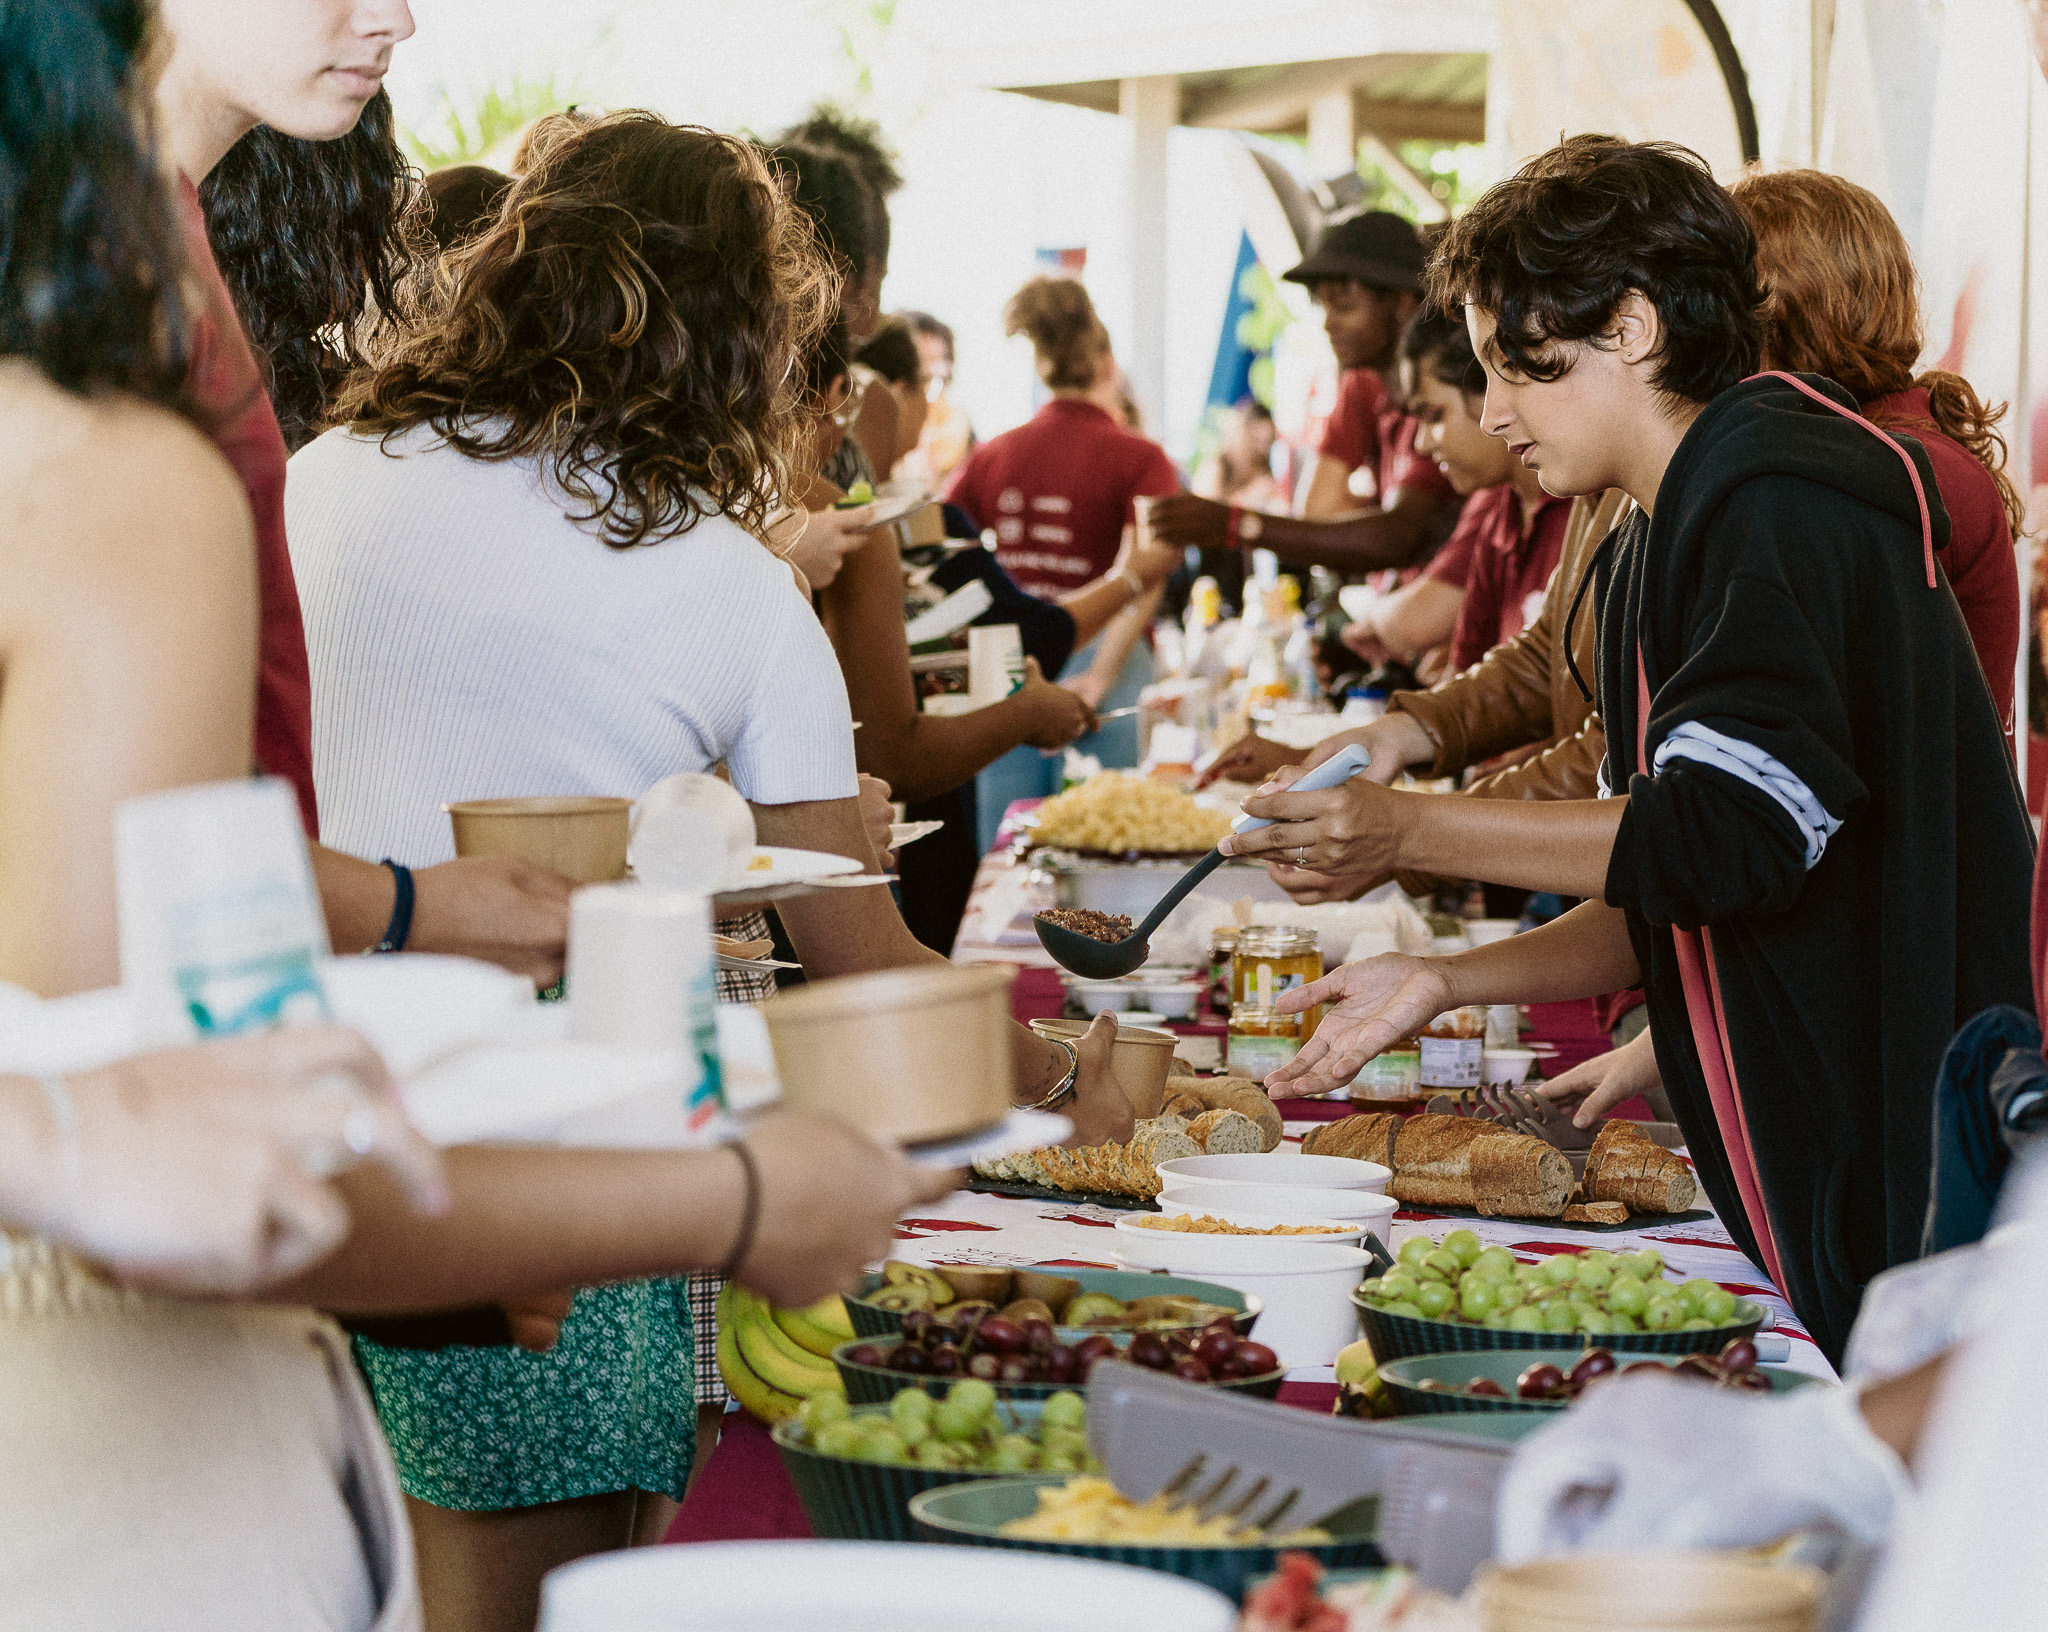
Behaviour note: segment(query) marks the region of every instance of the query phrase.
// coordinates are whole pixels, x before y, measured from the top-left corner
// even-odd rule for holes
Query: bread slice
[[[1604,1123],[1587,1158],[1582,1188],[1593,1202],[1619,1201],[1636,1213],[1683,1213],[1697,1204],[1697,1182],[1692,1170],[1682,1159],[1650,1140],[1634,1123],[1617,1118]]]
[[[1482,1122],[1479,1126],[1493,1129],[1468,1144],[1467,1159],[1474,1206],[1483,1216],[1555,1218],[1565,1211],[1574,1184],[1569,1161],[1564,1154],[1543,1140],[1527,1135],[1498,1130],[1494,1125]]]
[[[1250,1078],[1228,1076],[1206,1079],[1172,1078],[1172,1093],[1196,1100],[1204,1110],[1219,1109],[1235,1110],[1249,1119],[1258,1127],[1261,1137],[1260,1151],[1272,1151],[1278,1147],[1284,1135],[1283,1121],[1277,1107],[1259,1084]]]
[[[1569,1223],[1619,1224],[1628,1222],[1629,1212],[1625,1204],[1610,1201],[1567,1205],[1562,1216],[1563,1221]]]
[[[1219,1108],[1205,1112],[1190,1122],[1186,1130],[1188,1137],[1196,1141],[1208,1155],[1258,1153],[1262,1151],[1262,1136],[1257,1126],[1239,1111]]]

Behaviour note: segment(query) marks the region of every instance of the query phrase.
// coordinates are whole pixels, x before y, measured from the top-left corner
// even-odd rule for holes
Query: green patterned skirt
[[[495,1511],[635,1488],[681,1498],[693,1457],[696,1420],[692,1319],[684,1279],[656,1279],[580,1291],[553,1350],[539,1355],[514,1347],[454,1347],[438,1350],[392,1349],[358,1336],[356,1346],[407,1495],[455,1510]]]

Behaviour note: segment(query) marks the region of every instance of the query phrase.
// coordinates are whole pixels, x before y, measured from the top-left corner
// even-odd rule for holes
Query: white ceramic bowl
[[[1391,1222],[1398,1203],[1377,1192],[1289,1186],[1213,1185],[1171,1185],[1162,1190],[1158,1203],[1163,1213],[1208,1214],[1231,1222],[1263,1227],[1273,1224],[1331,1223],[1361,1226],[1390,1248]]]
[[[1166,1185],[1287,1185],[1384,1193],[1393,1173],[1383,1165],[1345,1157],[1304,1155],[1295,1150],[1179,1158],[1159,1163],[1157,1170]]]
[[[1193,1017],[1203,986],[1196,982],[1181,982],[1167,985],[1148,985],[1140,988],[1146,1008],[1164,1018],[1175,1019],[1188,1019]]]
[[[551,1572],[544,1580],[539,1632],[787,1632],[791,1628],[831,1627],[836,1632],[949,1632],[963,1624],[962,1605],[974,1606],[966,1619],[983,1632],[1039,1632],[1056,1604],[1061,1624],[1081,1632],[1146,1625],[1192,1632],[1231,1632],[1237,1609],[1222,1592],[1163,1572],[1086,1558],[930,1544],[801,1540],[716,1543],[615,1552],[579,1561]]]
[[[1356,1312],[1350,1302],[1351,1292],[1371,1269],[1372,1258],[1360,1248],[1287,1237],[1199,1236],[1160,1231],[1130,1230],[1117,1233],[1112,1255],[1124,1268],[1164,1269],[1196,1276],[1260,1298],[1264,1306],[1255,1335],[1292,1368],[1331,1364],[1339,1351],[1358,1336]]]
[[[1369,1227],[1362,1221],[1303,1220],[1289,1217],[1239,1212],[1225,1221],[1252,1231],[1259,1231],[1283,1228],[1297,1232],[1306,1224],[1330,1223],[1331,1228],[1310,1233],[1296,1233],[1273,1238],[1356,1246]],[[1135,1232],[1144,1236],[1179,1232],[1163,1230],[1141,1221],[1156,1216],[1171,1216],[1173,1210],[1162,1207],[1160,1215],[1143,1213],[1129,1214],[1119,1219],[1115,1227],[1118,1231]],[[1201,1212],[1220,1217],[1213,1209],[1203,1208]]]
[[[1494,1085],[1518,1085],[1526,1079],[1535,1062],[1535,1053],[1527,1048],[1486,1049],[1482,1056],[1482,1081]]]
[[[1130,1008],[1134,993],[1129,985],[1120,980],[1100,982],[1077,980],[1069,980],[1066,984],[1081,1007],[1091,1015],[1107,1012],[1125,1011]]]

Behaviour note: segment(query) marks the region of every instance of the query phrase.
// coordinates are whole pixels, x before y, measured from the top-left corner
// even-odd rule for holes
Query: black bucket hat
[[[1394,213],[1374,210],[1340,219],[1325,226],[1307,257],[1299,265],[1283,274],[1286,279],[1305,284],[1348,279],[1380,288],[1420,292],[1425,256],[1422,243],[1413,225]]]

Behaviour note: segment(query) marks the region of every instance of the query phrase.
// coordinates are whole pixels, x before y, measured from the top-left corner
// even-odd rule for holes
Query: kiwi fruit
[[[923,1286],[930,1294],[930,1303],[924,1307],[939,1307],[954,1301],[955,1295],[953,1288],[933,1270],[922,1266],[891,1260],[884,1263],[884,1285],[895,1286],[914,1284]]]
[[[1000,1311],[1001,1318],[1019,1324],[1027,1320],[1036,1319],[1052,1324],[1054,1317],[1052,1309],[1044,1301],[1033,1298],[1021,1298],[1011,1302]]]
[[[1103,1292],[1081,1292],[1071,1300],[1063,1313],[1063,1323],[1072,1326],[1121,1326],[1127,1322],[1126,1306],[1113,1296]]]
[[[930,1311],[933,1307],[932,1295],[929,1287],[919,1282],[906,1282],[877,1288],[865,1301],[872,1307],[896,1313],[904,1313],[916,1310]]]
[[[1019,1299],[1038,1299],[1062,1317],[1067,1306],[1082,1289],[1078,1280],[1029,1269],[1016,1270],[1012,1276],[1011,1295]]]
[[[1006,1269],[949,1265],[939,1267],[933,1272],[950,1286],[956,1298],[963,1300],[986,1301],[1000,1305],[1011,1298],[1012,1271]]]

